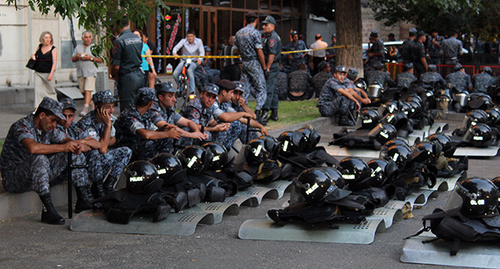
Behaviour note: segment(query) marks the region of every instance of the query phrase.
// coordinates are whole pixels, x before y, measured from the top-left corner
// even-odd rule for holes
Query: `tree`
[[[350,67],[356,68],[359,72],[359,77],[363,76],[362,44],[362,32],[361,9],[361,0],[346,1],[348,0],[335,1],[335,13],[338,45],[348,45],[350,47],[338,49],[337,54],[336,63]]]
[[[142,0],[138,1],[134,0],[67,0],[63,1],[57,0],[28,0],[28,4],[33,11],[38,11],[46,16],[52,10],[55,14],[59,15],[64,19],[78,18],[79,26],[87,30],[93,31],[96,37],[95,45],[92,52],[96,55],[102,55],[106,57],[108,53],[102,53],[107,51],[111,48],[116,22],[122,19],[125,15],[138,27],[144,27],[155,11],[157,7],[162,7],[167,8],[162,0]],[[16,0],[6,0],[9,5],[16,3]]]
[[[415,24],[421,29],[429,33],[435,27],[441,32],[447,33],[451,30],[457,30],[463,33],[470,33],[483,36],[496,36],[500,33],[499,29],[500,21],[498,14],[498,10],[500,7],[500,1],[496,0],[423,0],[417,1],[413,0],[371,0],[367,3],[375,13],[375,19],[380,21],[384,20],[386,25],[392,25],[400,21],[409,22]]]

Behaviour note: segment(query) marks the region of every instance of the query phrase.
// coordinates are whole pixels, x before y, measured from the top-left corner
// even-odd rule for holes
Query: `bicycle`
[[[190,93],[189,84],[189,78],[187,74],[187,71],[191,63],[193,63],[192,59],[187,58],[189,59],[186,59],[183,66],[182,71],[178,78],[179,84],[179,90],[176,94],[176,98],[178,99],[182,98],[183,102],[181,109],[185,107],[189,100],[193,100],[196,96],[194,93]]]

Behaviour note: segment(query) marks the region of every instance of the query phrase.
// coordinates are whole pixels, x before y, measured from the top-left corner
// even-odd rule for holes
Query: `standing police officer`
[[[78,126],[82,129],[87,131],[90,136],[100,142],[100,147],[96,150],[91,151],[86,154],[88,164],[89,178],[93,183],[92,188],[94,195],[98,197],[111,192],[114,190],[114,186],[119,176],[130,160],[132,155],[131,149],[127,147],[121,147],[108,149],[116,144],[116,130],[113,124],[115,121],[113,114],[115,109],[114,106],[116,101],[110,89],[96,93],[91,97],[95,105],[95,109],[90,112],[78,122]],[[107,172],[111,171],[106,179]]]
[[[134,34],[129,29],[129,22],[127,18],[124,18],[117,23],[119,28],[118,33],[120,34],[113,43],[114,48],[113,48],[111,64],[111,77],[116,80],[118,80],[118,92],[120,104],[120,110],[124,111],[129,105],[133,103],[140,87],[144,84],[144,72],[141,68],[142,58],[141,53],[143,45],[141,38]]]
[[[444,39],[443,37],[439,35],[437,29],[433,29],[431,32],[431,36],[428,40],[427,49],[427,55],[429,60],[429,64],[433,64],[438,65],[442,64],[442,43]]]
[[[266,89],[266,82],[263,70],[266,66],[260,32],[256,28],[258,21],[258,16],[253,12],[246,12],[246,26],[238,31],[235,36],[235,44],[238,48],[240,52],[242,61],[241,74],[241,80],[246,86],[244,99],[247,100],[250,94],[250,88],[255,89],[255,94],[253,94],[257,101],[255,114],[259,122],[261,118],[261,111],[266,101],[267,94]]]
[[[62,104],[46,96],[39,105],[34,115],[30,114],[11,125],[0,156],[0,168],[2,176],[2,183],[6,191],[14,193],[20,193],[32,190],[38,194],[46,210],[42,212],[42,221],[51,224],[65,224],[65,219],[58,214],[51,200],[49,186],[64,182],[68,178],[63,173],[67,168],[67,152],[72,152],[73,165],[85,165],[85,157],[81,154],[84,147],[81,143],[76,142],[66,136],[64,132],[56,128],[57,120],[65,120],[62,111]],[[87,171],[83,168],[72,169],[71,178],[76,188],[88,186]]]
[[[377,30],[373,30],[370,34],[370,43],[373,43],[372,44],[368,50],[368,62],[371,67],[372,67],[376,64],[381,63],[383,63],[385,57],[384,52],[384,46],[383,42],[378,36],[378,32]]]
[[[295,51],[306,50],[307,46],[304,41],[300,40],[299,40],[297,31],[293,31],[291,34],[292,40],[286,47],[287,52],[288,51]],[[305,57],[307,56],[306,52],[298,52],[296,53],[291,53],[287,55],[287,57],[291,62],[292,67],[290,71],[294,71],[298,69],[299,64],[304,63],[305,65]]]
[[[417,32],[416,28],[411,28],[409,31],[409,36],[403,43],[400,50],[401,52],[401,56],[403,60],[404,63],[407,63],[412,62],[411,55],[411,49],[413,46],[415,38],[416,38]]]
[[[449,38],[444,40],[442,44],[443,53],[444,59],[444,64],[447,65],[454,65],[459,63],[459,56],[463,55],[462,48],[462,42],[456,38],[459,36],[457,31],[453,30]]]
[[[266,101],[262,109],[261,121],[264,126],[268,123],[268,111],[271,110],[271,114],[269,118],[274,121],[278,121],[278,115],[279,101],[276,86],[277,76],[279,72],[279,62],[281,54],[281,40],[277,33],[274,31],[276,23],[275,19],[271,16],[267,16],[263,22],[263,32],[264,34],[263,49],[266,65],[264,70],[266,81],[267,96]]]
[[[419,76],[427,71],[428,67],[426,59],[425,47],[423,45],[426,40],[426,35],[423,31],[419,31],[417,35],[417,37],[412,47],[411,53],[411,57],[414,63],[415,68],[417,73],[416,76]]]

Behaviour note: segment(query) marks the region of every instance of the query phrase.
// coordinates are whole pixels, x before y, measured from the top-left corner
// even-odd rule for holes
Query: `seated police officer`
[[[446,78],[446,83],[450,84],[450,87],[455,89],[459,91],[471,91],[473,88],[470,75],[469,75],[465,72],[465,68],[459,63],[457,64],[456,64],[454,68],[454,72],[447,75]]]
[[[85,159],[82,153],[83,145],[66,136],[64,132],[56,128],[57,120],[65,120],[62,110],[62,104],[46,96],[39,105],[34,115],[30,114],[11,125],[0,156],[0,168],[2,175],[2,183],[7,192],[19,193],[33,190],[38,194],[45,208],[42,214],[42,221],[51,224],[64,224],[64,218],[58,214],[51,200],[49,186],[64,182],[68,177],[62,172],[67,171],[67,152],[72,152],[72,165],[85,165]],[[87,187],[87,171],[83,168],[72,169],[71,177],[73,183],[77,189]]]
[[[77,123],[80,128],[88,132],[89,135],[100,142],[100,146],[97,150],[93,150],[86,153],[89,176],[89,180],[93,182],[92,187],[92,191],[95,197],[100,197],[113,191],[116,182],[119,176],[130,160],[132,153],[131,149],[127,147],[121,147],[108,149],[116,144],[116,130],[113,124],[115,121],[114,113],[116,100],[110,90],[106,90],[95,93],[92,97],[92,100],[95,105],[95,109],[90,112],[81,119]],[[105,180],[105,178],[109,170],[110,172]]]
[[[315,96],[318,98],[323,87],[328,80],[333,77],[331,71],[331,67],[326,61],[322,61],[324,62],[319,63],[318,68],[320,70],[312,79],[312,83],[314,87]]]
[[[388,86],[392,88],[395,84],[388,73],[384,71],[383,72],[384,64],[380,62],[376,62],[371,65],[373,69],[366,73],[366,79],[368,86],[373,85],[379,85],[385,88]]]
[[[172,82],[165,82],[160,84],[156,84],[155,87],[156,92],[158,101],[154,103],[152,109],[160,114],[168,124],[178,126],[184,128],[176,128],[180,132],[180,136],[183,137],[199,140],[203,140],[208,139],[208,134],[201,132],[199,126],[194,122],[184,117],[175,111],[174,107],[177,100],[175,95],[178,90],[174,88]],[[168,139],[173,143],[173,139]]]
[[[403,72],[397,75],[396,80],[397,87],[401,89],[409,89],[411,84],[416,81],[417,81],[417,77],[414,74],[414,66],[412,62],[404,64]]]
[[[173,151],[172,145],[167,138],[180,139],[180,134],[176,127],[167,123],[159,113],[151,109],[155,101],[157,101],[155,89],[145,87],[140,89],[134,105],[132,105],[122,112],[117,120],[115,125],[117,132],[117,139],[116,146],[128,146],[132,151],[132,160],[147,160],[160,153]]]
[[[231,99],[231,107],[237,112],[246,112],[250,114],[254,119],[255,113],[252,109],[247,106],[246,101],[242,96],[244,95],[244,87],[241,82],[235,81],[236,87],[233,92],[233,96]],[[253,127],[260,129],[261,135],[268,135],[268,133],[264,126],[255,120],[251,120],[250,124],[252,128]],[[243,143],[247,143],[243,137],[246,137],[246,132],[248,131],[245,126],[242,131],[242,135],[240,135],[240,139]],[[243,120],[244,125],[248,124]],[[253,139],[248,139],[251,140]]]
[[[338,116],[338,121],[339,125],[347,125],[351,126],[355,124],[356,120],[353,114],[354,111],[359,111],[361,106],[357,99],[354,96],[354,86],[350,80],[346,79],[347,73],[346,67],[338,64],[335,69],[336,71],[333,78],[327,81],[321,92],[317,106],[322,116],[327,117]]]
[[[435,89],[435,87],[443,86],[445,84],[445,80],[443,78],[440,73],[437,72],[437,66],[433,64],[429,64],[428,68],[428,72],[423,73],[420,77],[420,79],[424,87],[431,87]]]

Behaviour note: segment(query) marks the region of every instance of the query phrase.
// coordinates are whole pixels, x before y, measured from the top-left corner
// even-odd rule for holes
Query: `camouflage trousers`
[[[233,145],[240,135],[242,131],[242,125],[240,121],[236,121],[232,122],[228,130],[227,131],[219,132],[212,132],[213,141],[217,142],[225,146],[227,150],[231,149]]]
[[[248,61],[243,61],[241,71],[241,80],[245,86],[245,92],[243,98],[247,101],[250,94],[250,88],[253,88],[255,90],[255,94],[253,94],[257,102],[256,106],[256,110],[261,110],[264,105],[266,101],[267,96],[266,87],[266,82],[262,68],[262,67],[258,60],[252,60]]]
[[[354,102],[343,95],[339,95],[333,99],[329,104],[323,105],[319,105],[318,107],[320,114],[324,117],[341,116],[346,115],[351,111],[353,111],[355,107]]]
[[[111,149],[106,154],[102,154],[97,150],[93,150],[85,153],[88,165],[88,172],[89,180],[93,182],[102,182],[108,173],[109,171],[109,175],[117,179],[121,173],[130,160],[132,155],[132,150],[127,147],[121,147],[119,148]]]
[[[132,161],[139,160],[148,160],[160,153],[173,153],[173,139],[166,138],[168,139],[149,140],[143,139],[138,140],[131,148],[132,152]]]
[[[244,144],[248,144],[248,142],[254,139],[259,137],[260,135],[260,133],[256,131],[250,131],[250,133],[248,135],[248,141],[247,141],[246,137],[247,137],[248,128],[247,124],[241,124],[241,131],[239,135],[239,138],[243,145]]]
[[[5,188],[8,192],[19,193],[30,191],[32,190],[41,195],[49,194],[49,187],[55,185],[62,183],[68,179],[68,153],[56,153],[47,155],[37,154],[33,154],[16,167],[9,169],[2,170],[2,182]],[[79,169],[73,169],[71,175],[71,180],[76,187],[84,186],[88,184],[88,173],[84,167]],[[72,160],[72,165],[82,166],[86,164],[86,160],[84,154],[71,154]]]

